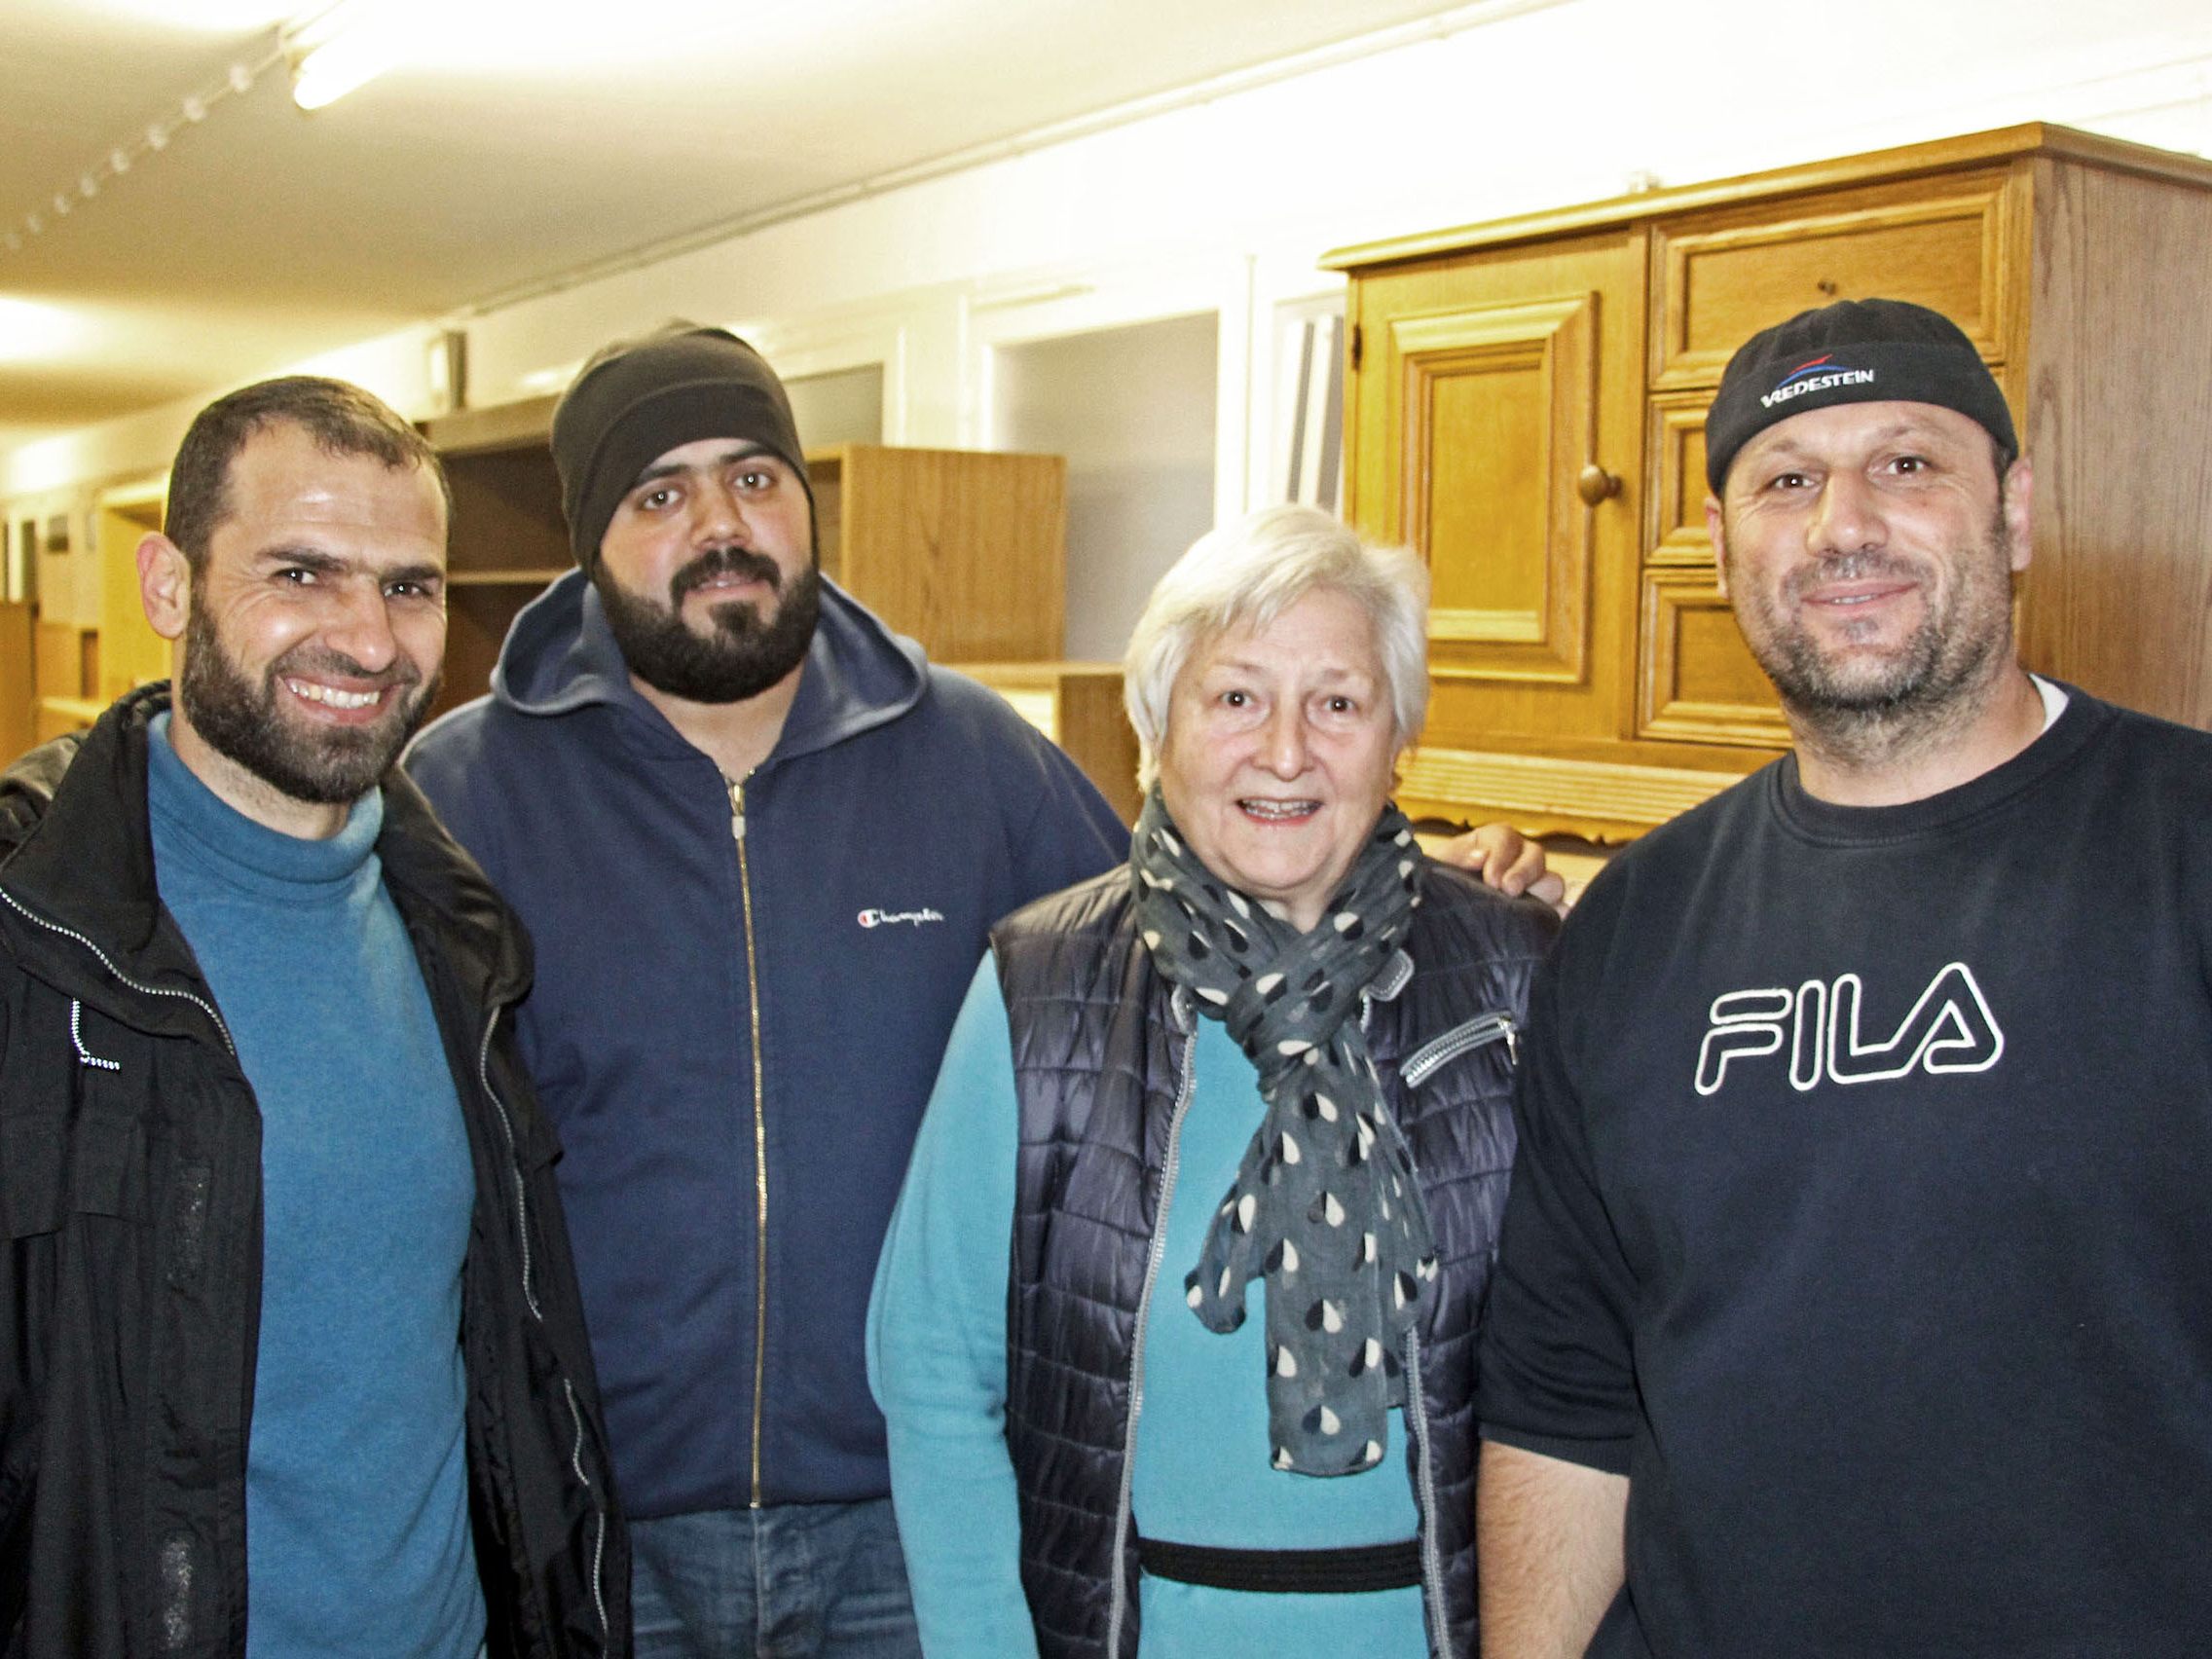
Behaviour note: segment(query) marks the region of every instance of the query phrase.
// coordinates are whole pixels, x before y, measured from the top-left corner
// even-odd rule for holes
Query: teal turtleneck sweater
[[[165,713],[155,723],[148,783],[158,885],[213,991],[261,1111],[264,1230],[261,1319],[247,1463],[248,1654],[253,1658],[349,1654],[471,1659],[486,1631],[467,1511],[460,1285],[476,1191],[460,1105],[422,975],[374,849],[383,819],[381,793],[364,794],[337,837],[308,841],[263,827],[225,804],[176,756]]]

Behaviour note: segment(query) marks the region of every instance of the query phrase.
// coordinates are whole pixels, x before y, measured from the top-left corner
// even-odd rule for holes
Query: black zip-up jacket
[[[156,888],[146,786],[149,720],[168,704],[166,686],[152,686],[115,704],[90,732],[34,750],[0,779],[0,1652],[13,1659],[243,1655],[247,1621],[245,1474],[260,1304],[262,1202],[259,1112],[208,987]],[[465,1116],[478,1192],[461,1284],[471,1519],[494,1656],[620,1655],[629,1652],[628,1554],[609,1481],[597,1392],[551,1167],[557,1147],[512,1050],[507,1011],[529,984],[529,949],[512,915],[401,774],[387,778],[378,857],[423,971]]]

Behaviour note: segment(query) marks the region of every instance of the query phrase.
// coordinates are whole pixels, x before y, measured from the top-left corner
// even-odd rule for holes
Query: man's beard
[[[1896,651],[1874,660],[1823,645],[1801,620],[1786,619],[1803,590],[1826,581],[1903,576],[1920,582],[1923,594],[1933,594],[1927,560],[1877,553],[1836,556],[1793,571],[1777,601],[1759,601],[1758,628],[1744,630],[1747,643],[1795,722],[1841,752],[1889,747],[1938,732],[1972,713],[1973,693],[2011,653],[2009,532],[2000,507],[1982,543],[1958,564],[1955,583],[1940,608],[1931,602],[1913,632]]]
[[[629,669],[647,684],[666,694],[698,703],[728,704],[756,697],[780,682],[803,661],[816,628],[820,604],[820,575],[812,561],[786,584],[780,568],[766,556],[738,546],[713,549],[680,569],[672,577],[666,606],[624,588],[600,562],[592,573],[608,622]],[[684,619],[682,608],[685,593],[723,573],[738,573],[760,581],[779,593],[781,602],[765,623],[753,602],[734,599],[711,608],[712,632],[701,634]]]
[[[436,673],[426,682],[410,659],[398,654],[383,673],[371,674],[341,653],[302,645],[276,659],[257,687],[226,650],[196,591],[188,610],[184,666],[176,692],[191,728],[215,751],[291,799],[317,804],[346,804],[357,799],[384,776],[432,706],[440,682]],[[312,724],[280,705],[278,681],[284,677],[313,678],[335,675],[367,686],[397,689],[388,711],[373,724],[346,727]]]

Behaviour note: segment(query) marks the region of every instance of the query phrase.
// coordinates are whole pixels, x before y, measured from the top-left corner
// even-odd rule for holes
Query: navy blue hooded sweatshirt
[[[522,1049],[566,1150],[558,1167],[625,1509],[641,1518],[772,1503],[877,1498],[889,1491],[883,1425],[864,1377],[863,1327],[874,1263],[946,1038],[993,922],[1022,904],[1124,861],[1128,833],[1075,765],[988,690],[938,667],[826,580],[820,621],[781,740],[742,787],[742,841],[730,784],[633,688],[593,589],[571,572],[519,614],[487,697],[446,716],[417,740],[407,769],[524,920],[538,951],[535,987],[518,1013]]]

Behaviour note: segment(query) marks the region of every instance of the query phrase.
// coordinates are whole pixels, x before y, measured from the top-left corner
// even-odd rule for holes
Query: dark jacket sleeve
[[[5,1224],[5,1254],[0,1256],[0,1651],[8,1651],[26,1605],[30,1518],[35,1489],[47,1346],[55,1262],[52,1217],[44,1213],[52,1197],[35,1192],[44,1161],[24,1158],[16,1142],[21,1102],[10,1096],[22,1088],[19,1069],[10,1067],[11,999],[0,999],[0,1222]],[[12,994],[22,981],[11,962],[0,961]]]

